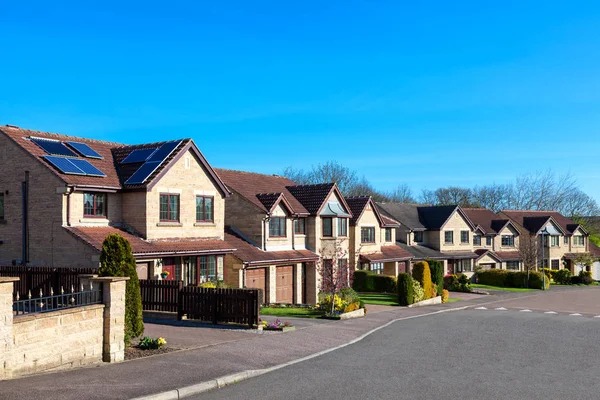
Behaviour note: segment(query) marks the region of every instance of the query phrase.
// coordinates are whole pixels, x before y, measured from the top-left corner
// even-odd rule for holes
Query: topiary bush
[[[582,284],[589,285],[593,283],[594,281],[592,276],[592,272],[588,271],[580,271],[579,275],[580,281]]]
[[[506,280],[510,271],[498,269],[490,269],[488,270],[480,270],[475,273],[475,278],[477,283],[485,285],[497,286],[504,287],[506,286]]]
[[[542,289],[542,284],[543,280],[542,277],[542,273],[535,271],[530,271],[529,282],[529,287],[531,288],[538,289]],[[545,289],[549,289],[550,287],[550,277],[546,276],[545,277]],[[526,275],[528,273],[526,272],[521,272]]]
[[[397,283],[398,303],[402,306],[406,306],[410,305],[414,303],[414,294],[413,279],[409,274],[405,273],[400,273],[397,278]]]
[[[570,285],[571,283],[571,279],[572,275],[570,270],[566,268],[559,270],[554,274],[554,281],[557,283],[565,285]]]
[[[396,284],[396,278],[392,276],[382,275],[376,274],[370,271],[360,270],[354,271],[354,278],[352,288],[358,292],[367,292],[390,293],[396,293],[397,289]]]
[[[375,288],[368,288],[368,277],[371,271],[361,270],[355,270],[354,275],[352,287],[355,291],[360,292],[371,292]]]
[[[430,271],[428,263],[424,261],[416,263],[413,268],[413,272],[412,274],[414,279],[419,282],[424,292],[424,298],[422,299],[427,299],[431,298],[432,291],[433,285]]]
[[[442,303],[447,303],[449,298],[449,291],[445,289],[442,290],[442,296],[441,294],[442,299]]]
[[[142,335],[144,331],[140,285],[136,270],[135,258],[133,256],[130,244],[126,239],[117,234],[110,234],[105,239],[103,243],[100,258],[99,276],[130,277],[126,284],[125,303],[125,345],[129,346],[132,338],[138,337]]]
[[[429,260],[428,263],[430,268],[431,278],[434,285],[436,289],[436,295],[438,296],[442,295],[442,292],[444,288],[444,273],[443,262],[436,260]]]
[[[414,303],[420,302],[420,301],[424,300],[424,291],[422,287],[419,282],[414,279],[412,281],[413,285],[414,299]]]

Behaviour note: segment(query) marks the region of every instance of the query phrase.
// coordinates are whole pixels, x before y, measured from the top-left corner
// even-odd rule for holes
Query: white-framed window
[[[506,264],[506,268],[509,270],[519,270],[520,268],[520,262],[518,261],[507,261]]]
[[[504,247],[514,247],[514,236],[512,235],[502,235],[501,240],[501,245]]]
[[[362,227],[361,230],[361,243],[375,243],[375,228],[373,227]]]
[[[476,246],[480,246],[481,244],[481,235],[474,235],[473,238],[473,244]]]
[[[573,236],[573,242],[574,246],[584,246],[584,237],[582,236]]]
[[[463,231],[465,230],[461,231],[461,243],[464,244],[468,244],[469,242],[469,231]]]
[[[463,272],[472,272],[472,264],[470,259],[463,259],[461,260],[455,260],[454,264],[456,272],[460,273]]]
[[[385,228],[385,241],[388,242],[392,242],[392,228]]]
[[[551,260],[551,268],[554,270],[559,270],[560,268],[560,260],[556,259],[552,259],[554,260]]]
[[[338,218],[338,236],[344,237],[347,236],[348,219],[346,218]]]
[[[446,231],[444,232],[445,238],[445,244],[453,244],[453,231]]]
[[[568,236],[564,236],[564,244],[567,245],[569,244],[569,238]]]
[[[371,263],[370,266],[370,270],[375,273],[378,274],[383,274],[384,268],[384,264],[382,263]]]
[[[550,245],[551,247],[555,247],[559,246],[559,236],[553,235],[550,238]]]

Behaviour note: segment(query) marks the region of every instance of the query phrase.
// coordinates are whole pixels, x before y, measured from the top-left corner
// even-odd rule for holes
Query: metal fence
[[[79,286],[79,276],[83,274],[98,274],[98,268],[67,268],[45,267],[15,266],[4,266],[0,265],[0,277],[18,277],[20,280],[14,283],[13,297],[19,292],[22,297],[30,291],[35,295],[41,291],[47,294],[52,290],[56,293],[60,293],[61,287],[67,290],[72,286],[76,288]]]
[[[95,288],[91,282],[89,287],[86,291],[82,285],[78,286],[79,291],[75,291],[75,287],[71,286],[69,294],[65,292],[64,288],[61,287],[59,294],[54,294],[52,287],[46,297],[40,288],[39,295],[35,298],[29,290],[25,299],[22,299],[18,291],[13,302],[13,309],[14,315],[22,315],[26,314],[47,312],[95,304],[101,304],[103,299],[101,285]]]

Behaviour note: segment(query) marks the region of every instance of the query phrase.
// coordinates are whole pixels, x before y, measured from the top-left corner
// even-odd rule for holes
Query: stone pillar
[[[267,290],[265,302],[269,303],[276,303],[276,288],[277,284],[276,273],[276,266],[272,265],[266,268],[267,277],[265,278],[268,280],[267,285],[266,292]]]
[[[302,267],[302,263],[298,263],[292,267],[295,269],[294,274],[294,283],[293,281],[294,289],[294,293],[293,304],[300,304],[304,301],[302,300],[303,290],[302,283],[303,279],[302,272],[303,268]]]
[[[95,284],[102,285],[103,295],[103,302],[105,306],[104,313],[103,338],[103,361],[111,363],[120,362],[124,360],[124,353],[125,345],[124,341],[125,305],[125,298],[126,282],[130,277],[99,277],[89,279]]]
[[[0,277],[0,380],[12,377],[13,360],[12,360],[14,344],[13,329],[13,284],[20,279],[16,277]]]

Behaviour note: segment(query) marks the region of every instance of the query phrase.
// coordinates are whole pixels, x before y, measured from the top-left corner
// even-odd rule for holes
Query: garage
[[[266,296],[266,279],[265,268],[257,268],[255,269],[247,269],[245,276],[245,284],[246,288],[259,289],[263,290],[264,295]]]
[[[293,266],[280,266],[276,268],[276,303],[293,303]]]
[[[592,275],[594,280],[600,281],[600,261],[595,261],[592,267]]]

